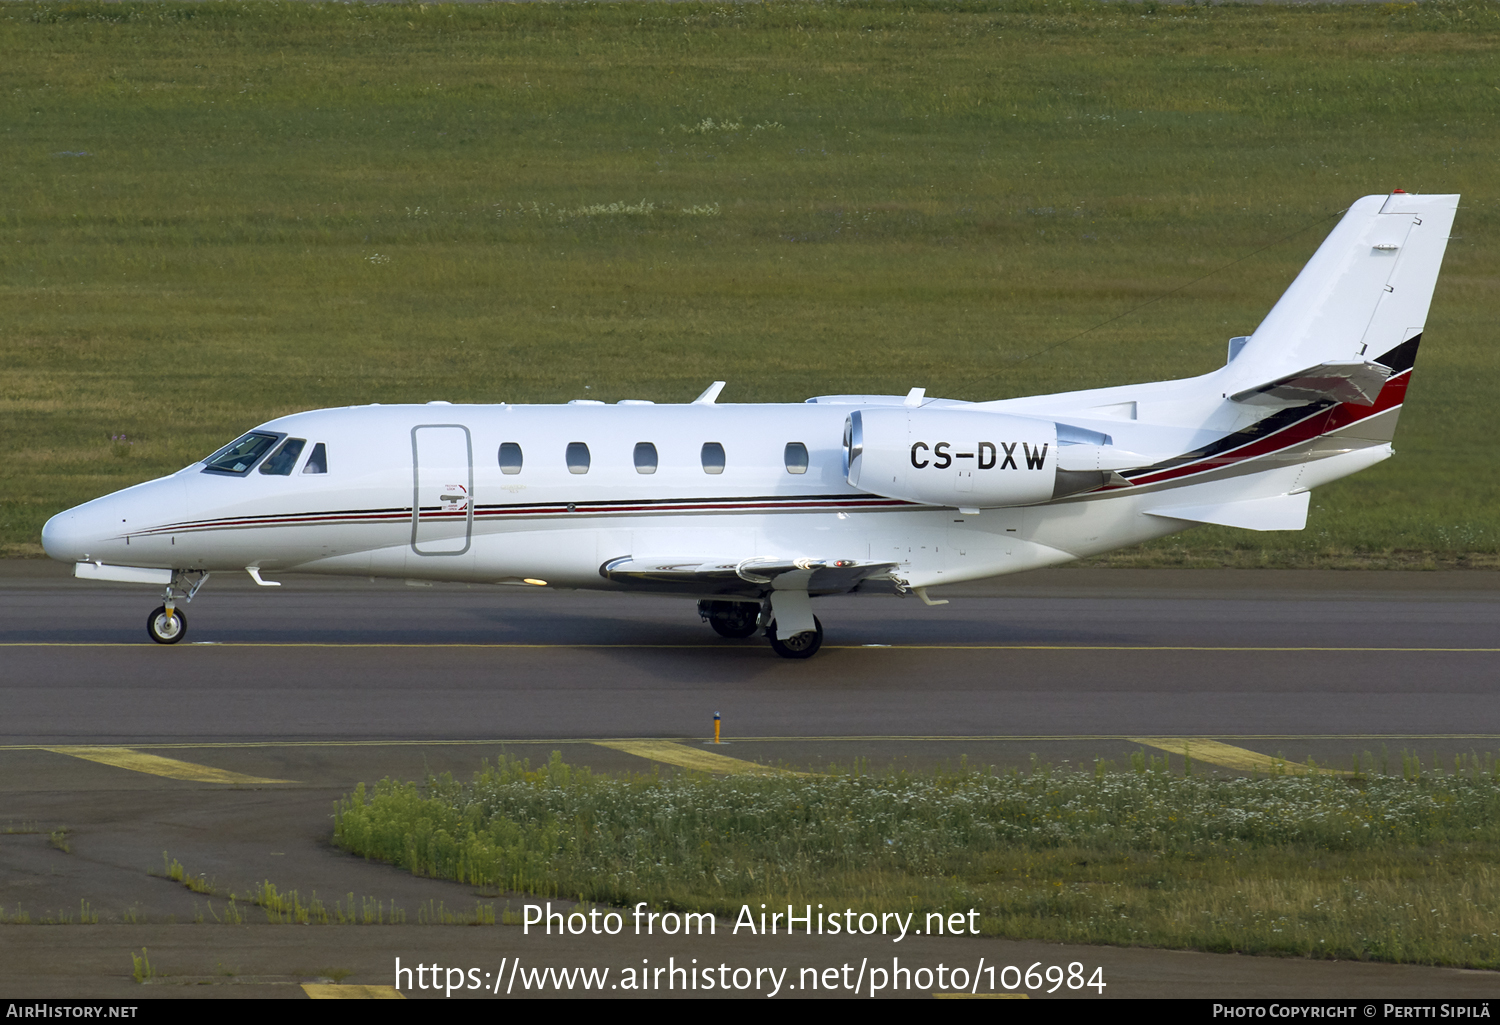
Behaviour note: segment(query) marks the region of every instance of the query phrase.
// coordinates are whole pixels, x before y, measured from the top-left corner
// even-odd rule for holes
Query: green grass
[[[542,895],[736,917],[743,905],[822,904],[831,910],[949,914],[978,909],[983,933],[1019,938],[1492,968],[1500,966],[1500,767],[1491,759],[1464,759],[1451,775],[1403,756],[1401,776],[1306,774],[1255,779],[1170,775],[1165,761],[1140,755],[1132,771],[1055,774],[1041,767],[1029,774],[978,772],[748,776],[605,777],[565,765],[556,753],[543,770],[504,759],[462,786],[446,775],[422,786],[385,781],[343,799],[336,815],[335,844],[418,874]]]
[[[986,398],[1203,373],[1222,361],[1226,338],[1252,330],[1352,198],[1394,188],[1465,193],[1393,461],[1318,492],[1306,533],[1197,532],[1123,557],[1163,563],[1491,565],[1500,560],[1500,468],[1487,417],[1500,363],[1492,338],[1500,168],[1500,9],[1494,2],[1329,6],[1168,7],[1036,2],[333,6],[271,3],[0,4],[0,387],[0,551],[36,555],[43,520],[68,505],[187,464],[251,425],[296,409],[372,401],[557,401],[580,397],[688,400],[714,378],[730,381],[725,400],[798,400],[817,392],[889,391]]]

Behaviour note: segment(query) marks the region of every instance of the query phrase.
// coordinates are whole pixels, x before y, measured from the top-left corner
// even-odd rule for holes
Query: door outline
[[[466,425],[450,423],[437,424],[422,424],[413,427],[411,431],[413,466],[413,506],[412,529],[410,546],[415,555],[427,557],[459,556],[467,553],[472,544],[472,532],[474,516],[473,457],[472,437]],[[421,465],[419,459],[418,431],[433,428],[462,430],[466,449],[468,499],[466,511],[464,543],[462,548],[454,551],[423,551],[417,547],[419,543],[418,533],[421,511],[419,490],[421,486]]]

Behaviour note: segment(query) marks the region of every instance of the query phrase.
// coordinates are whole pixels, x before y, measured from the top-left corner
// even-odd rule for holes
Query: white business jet
[[[147,617],[150,638],[171,645],[187,634],[183,609],[213,571],[244,571],[265,587],[273,571],[652,593],[698,599],[698,612],[721,636],[746,637],[762,630],[778,655],[806,659],[823,643],[811,599],[844,593],[912,593],[931,606],[930,587],[1060,564],[1208,523],[1258,530],[1296,530],[1305,526],[1310,490],[1391,457],[1391,444],[1459,196],[1397,193],[1357,200],[1253,335],[1230,339],[1226,365],[1200,377],[1016,399],[972,402],[908,395],[822,395],[800,404],[719,404],[720,381],[688,404],[576,401],[561,405],[368,405],[298,413],[263,424],[196,464],[55,515],[42,531],[47,554],[74,563],[77,578],[165,586],[164,602]]]

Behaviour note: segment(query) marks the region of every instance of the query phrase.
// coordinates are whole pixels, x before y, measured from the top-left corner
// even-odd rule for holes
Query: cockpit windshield
[[[219,450],[205,460],[204,472],[244,476],[265,453],[271,449],[284,435],[258,432],[251,432]]]

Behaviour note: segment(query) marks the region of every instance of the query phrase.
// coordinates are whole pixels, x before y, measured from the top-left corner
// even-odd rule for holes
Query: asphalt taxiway
[[[171,648],[147,642],[143,620],[157,598],[139,588],[89,586],[60,576],[11,577],[3,583],[0,688],[6,708],[0,743],[94,743],[241,739],[444,740],[701,736],[717,710],[736,737],[1234,735],[1500,735],[1500,704],[1488,700],[1500,661],[1500,574],[1422,574],[1060,570],[951,589],[951,604],[929,609],[914,598],[828,598],[817,605],[828,636],[822,653],[808,661],[780,660],[762,640],[726,641],[712,634],[687,600],[523,589],[287,580],[281,589],[257,589],[247,578],[213,579],[187,611],[189,639]]]
[[[1449,765],[1456,754],[1500,751],[1500,706],[1491,699],[1500,666],[1500,573],[1059,570],[948,589],[950,604],[929,609],[914,598],[826,598],[815,607],[828,632],[824,650],[808,662],[778,659],[761,640],[724,641],[699,622],[690,601],[521,589],[286,578],[281,589],[259,589],[245,576],[214,577],[189,607],[189,639],[171,648],[148,641],[143,620],[158,599],[149,589],[78,583],[62,567],[38,562],[0,564],[0,821],[11,831],[1,837],[0,916],[70,914],[85,901],[118,930],[178,929],[206,912],[194,893],[161,880],[163,848],[189,868],[241,889],[267,879],[307,892],[385,894],[403,907],[473,904],[473,890],[350,859],[327,845],[332,802],[358,782],[450,770],[461,777],[500,752],[541,761],[557,749],[568,761],[610,771],[744,771],[758,765],[987,763],[1077,765],[1148,750],[1240,772],[1268,768],[1278,760],[1336,766],[1397,761],[1405,751]],[[62,957],[63,932],[33,931],[38,941],[0,974],[30,981],[26,995],[96,992],[130,983],[122,933],[100,946],[99,963]],[[1500,993],[1493,975],[1374,969],[1389,995],[1475,986]],[[1135,952],[1137,995],[1181,976],[1184,955]],[[1276,995],[1289,976],[1242,957],[1233,991]],[[167,932],[149,942],[182,948],[181,978],[210,972],[211,946]],[[230,960],[269,964],[256,945],[229,926],[214,934]],[[1327,967],[1304,996],[1366,986]],[[1198,995],[1229,994],[1211,983],[1236,977],[1193,967]],[[715,711],[731,744],[708,746]]]

